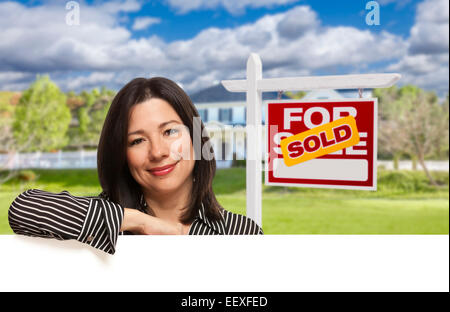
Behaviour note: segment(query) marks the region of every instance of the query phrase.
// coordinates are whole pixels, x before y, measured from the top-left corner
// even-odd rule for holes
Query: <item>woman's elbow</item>
[[[14,233],[19,234],[20,234],[20,229],[23,224],[23,220],[24,221],[22,217],[23,213],[23,208],[17,201],[20,196],[26,196],[26,195],[27,190],[16,197],[12,202],[8,210],[8,222],[10,227],[13,231]]]
[[[13,201],[10,206],[8,210],[8,222],[10,227],[15,234],[23,234],[28,235],[38,230],[38,228],[33,219],[29,215],[27,211],[27,207],[23,204],[23,200],[29,200],[30,198],[29,190],[26,190],[17,196]]]

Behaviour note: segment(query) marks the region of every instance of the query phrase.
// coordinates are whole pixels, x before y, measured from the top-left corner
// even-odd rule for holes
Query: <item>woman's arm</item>
[[[182,234],[182,224],[174,225],[160,219],[130,208],[123,208],[118,204],[111,202],[105,195],[98,197],[83,197],[73,196],[69,192],[53,193],[35,189],[31,189],[24,192],[14,199],[8,211],[8,218],[10,226],[15,233],[34,237],[53,238],[61,240],[74,239],[114,255],[119,232],[128,231],[136,234],[147,235]]]
[[[40,190],[32,189],[24,192],[17,197],[12,203],[8,212],[8,218],[10,226],[15,233],[30,236],[49,238],[54,238],[62,240],[75,239],[111,254],[115,254],[115,247],[120,228],[123,221],[123,208],[119,205],[101,198],[91,197],[80,197],[74,196],[66,191],[59,193],[52,193]]]
[[[120,231],[129,231],[136,234],[145,235],[173,235],[182,234],[182,223],[174,225],[163,220],[159,218],[154,217],[141,212],[135,209],[125,208],[123,221]]]

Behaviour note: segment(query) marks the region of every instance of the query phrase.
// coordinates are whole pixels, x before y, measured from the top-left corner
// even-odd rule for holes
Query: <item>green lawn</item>
[[[396,171],[380,171],[378,177],[378,192],[272,187],[263,186],[263,229],[266,234],[449,234],[449,212],[448,173],[435,173],[435,177],[441,186],[437,188],[429,185],[424,175],[420,172]],[[7,219],[7,211],[12,200],[21,192],[30,188],[36,188],[54,192],[66,190],[75,195],[97,195],[100,191],[95,170],[34,170],[39,177],[35,182],[23,183],[17,179],[0,186],[0,234],[11,234]],[[245,168],[219,169],[213,186],[219,201],[225,209],[245,215]]]

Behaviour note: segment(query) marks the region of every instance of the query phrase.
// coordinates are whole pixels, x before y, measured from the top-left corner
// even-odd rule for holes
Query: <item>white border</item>
[[[68,241],[27,237],[16,235],[0,235],[0,246],[2,253],[0,260],[0,291],[149,291],[158,292],[181,291],[194,292],[201,291],[210,292],[223,291],[228,292],[291,291],[449,291],[449,235],[297,235],[191,236],[178,235],[136,236],[122,236],[118,238],[116,254],[112,256],[74,240]],[[190,294],[201,298],[200,294]]]
[[[262,102],[265,110],[265,130],[266,148],[264,156],[265,162],[265,175],[264,184],[270,186],[304,187],[316,188],[335,189],[360,190],[375,191],[377,190],[377,160],[378,130],[378,98],[355,98],[353,99],[324,99],[302,100],[297,100],[293,99],[289,100],[266,100]],[[268,129],[268,104],[297,103],[335,103],[338,102],[374,102],[373,139],[373,167],[372,169],[373,173],[372,182],[373,186],[369,187],[365,186],[350,186],[344,185],[322,184],[312,184],[290,183],[280,183],[268,182],[268,157],[269,155],[268,150],[270,146],[268,143],[269,136]]]

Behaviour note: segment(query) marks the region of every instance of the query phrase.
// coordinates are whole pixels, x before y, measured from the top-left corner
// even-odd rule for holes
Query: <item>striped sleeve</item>
[[[12,203],[8,212],[8,219],[11,229],[17,234],[37,237],[50,238],[55,238],[61,240],[74,239],[111,254],[115,254],[115,247],[120,228],[123,218],[123,208],[119,205],[101,198],[89,197],[80,197],[74,196],[66,191],[59,193],[52,193],[40,190],[32,189],[24,192],[17,197]]]
[[[225,230],[227,235],[262,235],[264,234],[262,229],[255,221],[248,217],[238,214],[237,214],[224,210]]]

